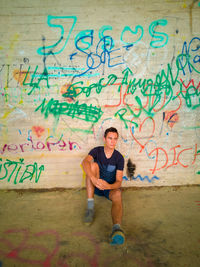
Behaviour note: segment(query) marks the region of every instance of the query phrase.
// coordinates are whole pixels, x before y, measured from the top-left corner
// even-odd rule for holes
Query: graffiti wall
[[[200,1],[196,0],[171,1],[125,0],[92,0],[76,0],[14,1],[1,1],[0,18],[0,31],[1,35],[0,54],[0,188],[5,189],[71,187],[83,187],[85,176],[81,167],[81,161],[91,148],[103,144],[103,134],[106,128],[113,126],[119,130],[120,135],[117,148],[123,155],[125,159],[123,186],[151,186],[200,184],[200,66]]]

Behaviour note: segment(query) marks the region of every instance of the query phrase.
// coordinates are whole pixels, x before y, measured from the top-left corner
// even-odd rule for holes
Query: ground
[[[187,186],[189,187],[136,188],[123,190],[123,202],[124,209],[123,226],[126,236],[126,243],[122,246],[114,247],[109,244],[109,238],[112,226],[110,212],[111,204],[109,200],[99,197],[95,197],[95,205],[96,217],[94,223],[89,227],[84,225],[83,218],[86,205],[86,194],[85,189],[41,191],[0,191],[0,199],[1,203],[0,214],[0,267],[49,266],[77,267],[87,266],[132,267],[136,266],[145,267],[163,266],[176,267],[200,267],[200,186]]]

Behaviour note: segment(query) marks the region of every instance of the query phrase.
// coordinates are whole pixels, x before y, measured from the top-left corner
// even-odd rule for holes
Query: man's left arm
[[[101,187],[101,190],[108,190],[117,189],[121,187],[123,176],[123,171],[121,170],[117,170],[116,173],[116,181],[112,184],[107,183],[105,180],[99,179],[98,180],[96,187],[97,186],[98,189],[98,186]]]

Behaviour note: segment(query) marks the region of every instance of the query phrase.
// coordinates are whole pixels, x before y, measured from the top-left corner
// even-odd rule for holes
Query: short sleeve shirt
[[[116,171],[119,170],[123,170],[124,168],[124,159],[122,155],[119,151],[115,150],[110,158],[106,158],[103,145],[92,149],[89,153],[93,158],[95,163],[96,162],[99,166],[100,170],[100,178],[106,181],[111,184],[115,182],[116,180]]]

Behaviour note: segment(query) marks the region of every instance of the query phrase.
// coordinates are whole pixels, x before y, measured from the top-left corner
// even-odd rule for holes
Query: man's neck
[[[104,147],[104,151],[107,156],[111,156],[113,154],[114,150],[115,149],[111,149],[106,146]]]

